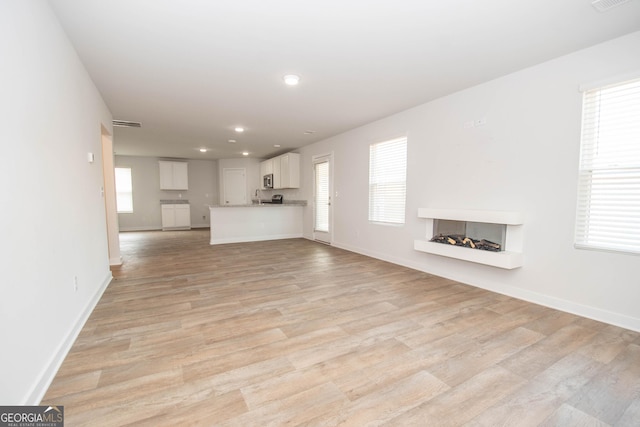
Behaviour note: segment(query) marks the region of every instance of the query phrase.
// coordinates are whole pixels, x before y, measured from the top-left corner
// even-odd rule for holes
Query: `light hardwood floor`
[[[113,271],[115,277],[86,324],[41,404],[64,405],[67,426],[270,426],[293,425],[326,426],[340,425],[431,426],[640,426],[640,334],[543,307],[303,239],[209,246],[208,230],[170,232],[123,233],[120,237],[125,264]]]

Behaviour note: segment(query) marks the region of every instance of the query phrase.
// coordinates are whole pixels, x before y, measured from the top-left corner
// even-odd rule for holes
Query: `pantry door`
[[[332,201],[331,197],[332,191],[332,182],[331,175],[332,155],[313,157],[314,175],[314,239],[323,243],[331,244],[332,236],[331,223],[332,225]]]
[[[243,205],[247,204],[247,191],[246,172],[245,168],[223,168],[223,196],[222,200],[224,205]]]

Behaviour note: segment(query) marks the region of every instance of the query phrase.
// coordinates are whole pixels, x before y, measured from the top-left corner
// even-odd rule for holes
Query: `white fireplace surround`
[[[414,241],[414,249],[420,251],[432,254],[449,257],[506,269],[514,269],[523,266],[523,228],[524,216],[522,212],[504,211],[469,210],[418,208],[418,217],[426,219],[426,240],[420,239]],[[498,224],[506,225],[506,231],[504,251],[494,252],[474,249],[428,241],[433,237],[433,223],[435,219]]]

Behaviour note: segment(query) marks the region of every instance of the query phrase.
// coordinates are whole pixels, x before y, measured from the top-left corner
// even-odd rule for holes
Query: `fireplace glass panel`
[[[434,219],[434,236],[439,234],[446,235],[466,235],[466,222],[464,221],[447,220],[441,219]]]
[[[506,224],[487,223],[434,219],[433,223],[434,225],[433,236],[444,235],[457,235],[467,237],[476,240],[487,240],[500,245],[500,250],[504,250],[506,238]]]

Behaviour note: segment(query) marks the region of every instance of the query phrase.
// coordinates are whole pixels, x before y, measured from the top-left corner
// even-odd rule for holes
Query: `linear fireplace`
[[[518,212],[458,210],[444,209],[419,208],[418,217],[426,219],[426,240],[415,240],[414,245],[415,249],[423,252],[509,269],[521,267],[523,262],[522,249],[522,237],[523,215]]]
[[[506,233],[506,224],[499,224],[449,220],[445,219],[434,219],[433,224],[433,236],[429,241],[439,243],[465,247],[473,249],[484,250],[499,252],[504,250]]]

